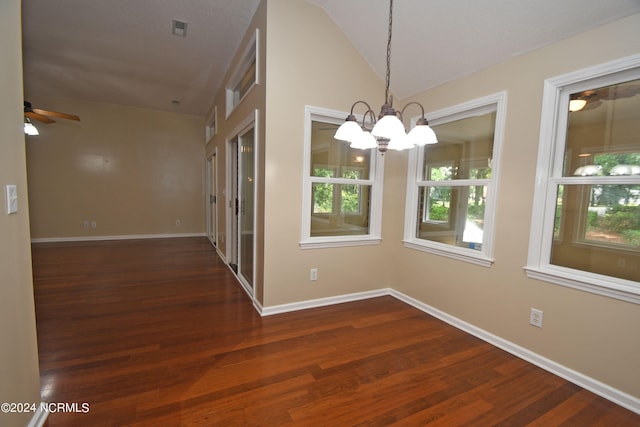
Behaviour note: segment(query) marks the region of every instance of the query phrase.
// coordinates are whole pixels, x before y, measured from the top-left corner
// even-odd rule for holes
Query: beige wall
[[[544,79],[640,52],[640,15],[629,17],[436,88],[413,98],[423,103],[429,112],[502,91],[508,92],[505,136],[500,175],[494,264],[488,268],[404,248],[402,244],[408,153],[389,152],[385,157],[383,244],[375,246],[304,250],[300,248],[304,105],[310,105],[347,111],[355,99],[366,99],[376,105],[382,102],[383,83],[360,58],[322,10],[304,2],[269,0],[267,10],[267,74],[265,172],[264,296],[262,302],[265,307],[319,298],[391,287],[460,319],[640,399],[640,373],[637,362],[640,347],[636,327],[640,322],[640,311],[637,305],[526,278],[523,268],[526,264]],[[527,324],[531,307],[544,310],[544,327],[540,330]],[[310,283],[308,270],[313,267],[319,268],[319,281]]]
[[[261,304],[263,300],[264,232],[265,225],[264,216],[264,192],[265,112],[266,87],[265,83],[266,65],[266,16],[267,4],[264,0],[259,6],[239,47],[228,69],[222,84],[212,101],[208,116],[212,116],[215,107],[217,111],[217,131],[206,147],[206,155],[209,159],[215,152],[217,167],[217,211],[218,215],[217,228],[217,248],[224,258],[230,259],[230,241],[227,237],[230,217],[227,176],[229,172],[227,166],[229,152],[228,148],[229,140],[235,136],[243,123],[250,117],[255,117],[256,111],[258,115],[256,127],[257,132],[256,161],[257,172],[255,181],[257,198],[256,215],[256,237],[254,297]],[[226,117],[225,90],[238,67],[247,46],[253,39],[257,29],[259,34],[257,50],[258,72],[258,84],[251,89],[241,103]]]
[[[2,63],[0,70],[0,131],[0,192],[2,196],[0,218],[0,381],[0,402],[29,402],[37,404],[40,400],[38,360],[31,266],[29,234],[29,219],[24,142],[22,127],[22,77],[20,0],[0,1],[0,56]],[[17,184],[18,196],[18,214],[6,215],[5,185]],[[15,414],[0,413],[0,425],[7,426],[27,425],[33,413]]]
[[[391,270],[384,260],[389,247],[384,230],[384,242],[378,245],[324,249],[300,249],[304,134],[304,105],[348,111],[355,100],[362,99],[382,103],[384,99],[384,85],[322,9],[303,1],[268,0],[267,67],[265,228],[264,305],[268,306],[364,291],[390,286]],[[318,281],[309,281],[309,268],[318,268]]]
[[[224,257],[229,257],[227,231],[229,213],[227,192],[227,144],[234,131],[245,118],[258,109],[258,148],[256,256],[256,277],[255,298],[260,305],[269,306],[303,300],[377,289],[383,277],[388,276],[386,267],[371,265],[370,259],[382,256],[383,245],[352,248],[303,250],[299,248],[300,237],[304,108],[306,104],[344,110],[349,108],[354,99],[365,98],[372,92],[382,99],[384,92],[379,79],[322,10],[303,1],[264,0],[260,5],[221,87],[214,98],[209,115],[217,107],[217,133],[207,145],[207,157],[216,154],[218,167],[218,239],[218,249]],[[229,117],[225,118],[224,90],[256,28],[260,30],[259,43],[259,83]],[[311,267],[319,268],[319,280],[313,283],[308,280]],[[344,64],[344,68],[335,68],[332,61]],[[366,270],[358,265],[368,265]]]
[[[41,135],[27,137],[27,164],[31,213],[31,238],[69,238],[99,236],[183,234],[204,233],[204,118],[195,116],[75,100],[29,97],[33,105],[43,109],[65,112],[80,115],[81,122],[58,119],[54,124],[40,124],[34,121]],[[96,222],[96,228],[84,227],[84,221]]]
[[[383,82],[375,75],[322,10],[304,2],[263,0],[239,53],[256,27],[261,28],[261,83],[227,120],[224,116],[224,90],[219,91],[213,103],[218,106],[218,134],[206,147],[206,154],[218,153],[219,205],[225,207],[226,139],[246,116],[259,109],[258,264],[257,300],[266,307],[285,303],[391,287],[443,311],[634,396],[640,397],[640,372],[637,367],[640,342],[636,338],[640,314],[636,305],[526,278],[523,267],[526,263],[535,169],[541,110],[543,79],[640,52],[640,15],[635,15],[449,83],[415,97],[429,112],[503,90],[508,92],[507,120],[500,176],[494,265],[488,269],[402,247],[407,154],[390,152],[385,157],[383,243],[375,246],[300,250],[304,105],[347,110],[356,98],[382,102]],[[2,288],[3,324],[16,324],[18,331],[3,331],[5,341],[25,340],[9,354],[2,353],[3,365],[20,386],[1,389],[6,399],[37,399],[37,382],[26,212],[23,155],[10,141],[23,138],[4,125],[2,132],[13,132],[0,143],[9,146],[2,158],[2,181],[16,181],[21,189],[21,213],[0,220],[3,238],[0,248],[3,270],[16,271],[8,283],[16,285]],[[97,185],[114,199],[117,192],[99,174],[106,174],[109,146],[102,144],[85,159],[93,167],[92,184],[84,194],[90,196]],[[11,40],[16,40],[15,4],[3,5],[2,17],[7,17],[0,46],[11,51],[5,56],[19,63],[19,53]],[[108,106],[77,110],[78,103],[55,99],[49,108],[81,114],[83,127],[92,115],[128,115],[106,110]],[[544,326],[541,330],[527,325],[530,307],[545,310]],[[21,77],[4,66],[0,79],[10,95]],[[64,232],[77,237],[85,219],[98,221],[97,233],[102,233],[102,218],[75,217],[68,228],[80,227],[78,233]],[[226,208],[220,210],[220,250],[225,253]],[[12,96],[4,96],[2,121],[11,116]],[[161,159],[169,159],[173,153],[171,142],[163,139]],[[307,276],[311,267],[319,268],[319,281],[310,283]],[[127,235],[126,217],[113,233]],[[56,161],[65,150],[52,150],[46,160]],[[175,211],[160,221],[175,227]],[[136,134],[136,125],[129,123],[125,137]],[[142,149],[141,158],[151,158],[154,150]],[[66,123],[64,132],[75,131],[78,124]],[[173,185],[180,181],[169,179],[156,185]],[[71,147],[76,161],[84,154]],[[202,215],[203,195],[197,200]],[[197,164],[203,166],[201,150]],[[204,231],[202,216],[198,231]],[[66,196],[55,188],[63,201]]]
[[[504,90],[508,92],[506,120],[500,175],[495,242],[495,264],[486,268],[416,251],[398,246],[394,259],[397,263],[395,288],[434,307],[634,396],[640,398],[640,371],[638,361],[640,350],[637,327],[640,322],[640,309],[638,305],[526,278],[523,268],[526,264],[540,124],[543,83],[545,79],[620,58],[640,52],[640,13],[441,86],[411,99],[423,103],[427,111],[433,111]],[[401,228],[392,224],[402,224],[402,208],[396,209],[385,199],[385,228],[395,227],[393,241],[401,238]],[[387,176],[405,176],[406,159],[394,158],[386,170]],[[529,310],[533,307],[544,310],[544,327],[540,329],[528,325]],[[405,185],[401,178],[386,194],[404,191]]]

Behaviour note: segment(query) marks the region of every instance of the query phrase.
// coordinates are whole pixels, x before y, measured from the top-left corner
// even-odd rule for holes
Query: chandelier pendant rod
[[[410,102],[400,111],[396,111],[393,107],[393,97],[390,93],[392,33],[393,21],[393,0],[389,0],[388,36],[387,41],[385,88],[385,99],[377,119],[374,113],[366,102],[359,100],[352,105],[351,110],[345,121],[336,131],[334,138],[351,143],[350,147],[360,149],[368,149],[377,147],[382,156],[388,149],[399,150],[437,143],[437,138],[424,116],[424,107],[419,103],[414,101]],[[407,134],[403,121],[403,114],[406,108],[411,105],[417,105],[421,111],[421,117],[417,120],[412,130]],[[362,125],[359,124],[354,114],[354,108],[360,104],[366,105],[367,109],[362,119]]]
[[[390,0],[389,18],[388,25],[387,53],[386,58],[386,78],[385,99],[385,103],[388,103],[390,107],[392,104],[392,97],[391,100],[389,95],[390,85],[390,76],[391,54],[392,31],[393,15],[393,0]]]

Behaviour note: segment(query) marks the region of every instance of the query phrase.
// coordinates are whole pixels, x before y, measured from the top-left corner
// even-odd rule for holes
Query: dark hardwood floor
[[[46,426],[380,426],[384,425],[621,426],[640,426],[640,416],[479,340],[393,298],[385,297],[261,318],[205,237],[81,243],[33,244],[34,281],[43,401],[77,403],[80,412],[52,412]]]

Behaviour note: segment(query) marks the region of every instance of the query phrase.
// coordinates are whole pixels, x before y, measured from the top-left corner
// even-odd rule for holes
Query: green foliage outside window
[[[619,236],[621,243],[633,246],[640,246],[640,206],[638,202],[640,195],[640,186],[631,184],[627,185],[593,185],[590,206],[606,208],[605,215],[598,215],[594,212],[589,212],[587,219],[587,238],[591,232],[597,232],[612,236]],[[624,153],[620,154],[598,154],[594,156],[594,164],[601,167],[602,175],[607,176],[615,175],[615,168],[619,165],[640,165],[640,153]]]
[[[347,214],[356,214],[360,212],[360,196],[359,185],[341,185],[341,212]],[[360,171],[356,169],[345,169],[342,174],[342,178],[355,179],[359,179],[361,175]]]
[[[625,206],[617,205],[612,208],[607,210],[606,214],[602,217],[596,216],[595,221],[588,221],[589,225],[587,232],[596,231],[610,235],[619,235],[623,243],[632,246],[640,246],[640,206]]]
[[[332,213],[334,200],[334,187],[337,187],[341,197],[340,202],[341,214],[356,214],[360,213],[361,196],[360,191],[360,186],[355,184],[343,184],[315,183],[313,186],[314,213]],[[314,168],[314,176],[330,178],[334,176],[334,170],[326,168]],[[361,174],[359,170],[346,169],[342,174],[342,178],[353,179],[359,179]]]
[[[441,203],[430,203],[429,214],[429,220],[434,221],[448,221],[449,215],[449,207]]]
[[[342,185],[341,194],[341,212],[348,214],[355,214],[359,212],[360,196],[357,185]]]
[[[315,183],[313,186],[313,213],[331,213],[333,209],[333,185],[326,183]],[[314,168],[314,176],[330,178],[328,177],[333,177],[333,170],[325,168]]]
[[[632,199],[639,197],[633,192],[639,190],[637,185],[618,185],[614,186],[595,186],[600,191],[595,191],[592,200],[592,206],[605,206],[618,205],[621,201],[624,205],[630,203]],[[594,156],[594,165],[602,167],[602,174],[606,176],[611,175],[617,165],[635,165],[640,166],[640,153],[625,153],[621,154],[599,154]]]

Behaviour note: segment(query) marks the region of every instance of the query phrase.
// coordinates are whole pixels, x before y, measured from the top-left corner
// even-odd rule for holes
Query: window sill
[[[592,274],[583,274],[570,269],[556,268],[544,268],[525,266],[524,268],[528,277],[539,280],[575,289],[600,295],[633,303],[640,304],[640,287],[634,282],[620,279],[614,280],[607,276]]]
[[[242,97],[236,102],[235,103],[231,101],[231,102],[228,101],[227,109],[226,110],[225,119],[228,120],[232,113],[237,110],[242,103],[250,94],[254,88],[258,84],[254,83],[252,85]],[[229,88],[227,91],[230,92]],[[231,95],[226,95],[229,96],[233,96]]]
[[[448,245],[442,245],[442,248],[434,246],[418,243],[411,241],[404,240],[403,243],[405,247],[416,250],[434,254],[485,267],[491,267],[494,261],[493,259],[488,257],[482,253],[455,247]]]
[[[340,238],[332,239],[312,240],[300,242],[299,245],[301,249],[312,249],[329,248],[340,247],[357,246],[376,245],[381,243],[382,239],[380,238],[375,238],[367,236],[367,237],[358,239]]]

